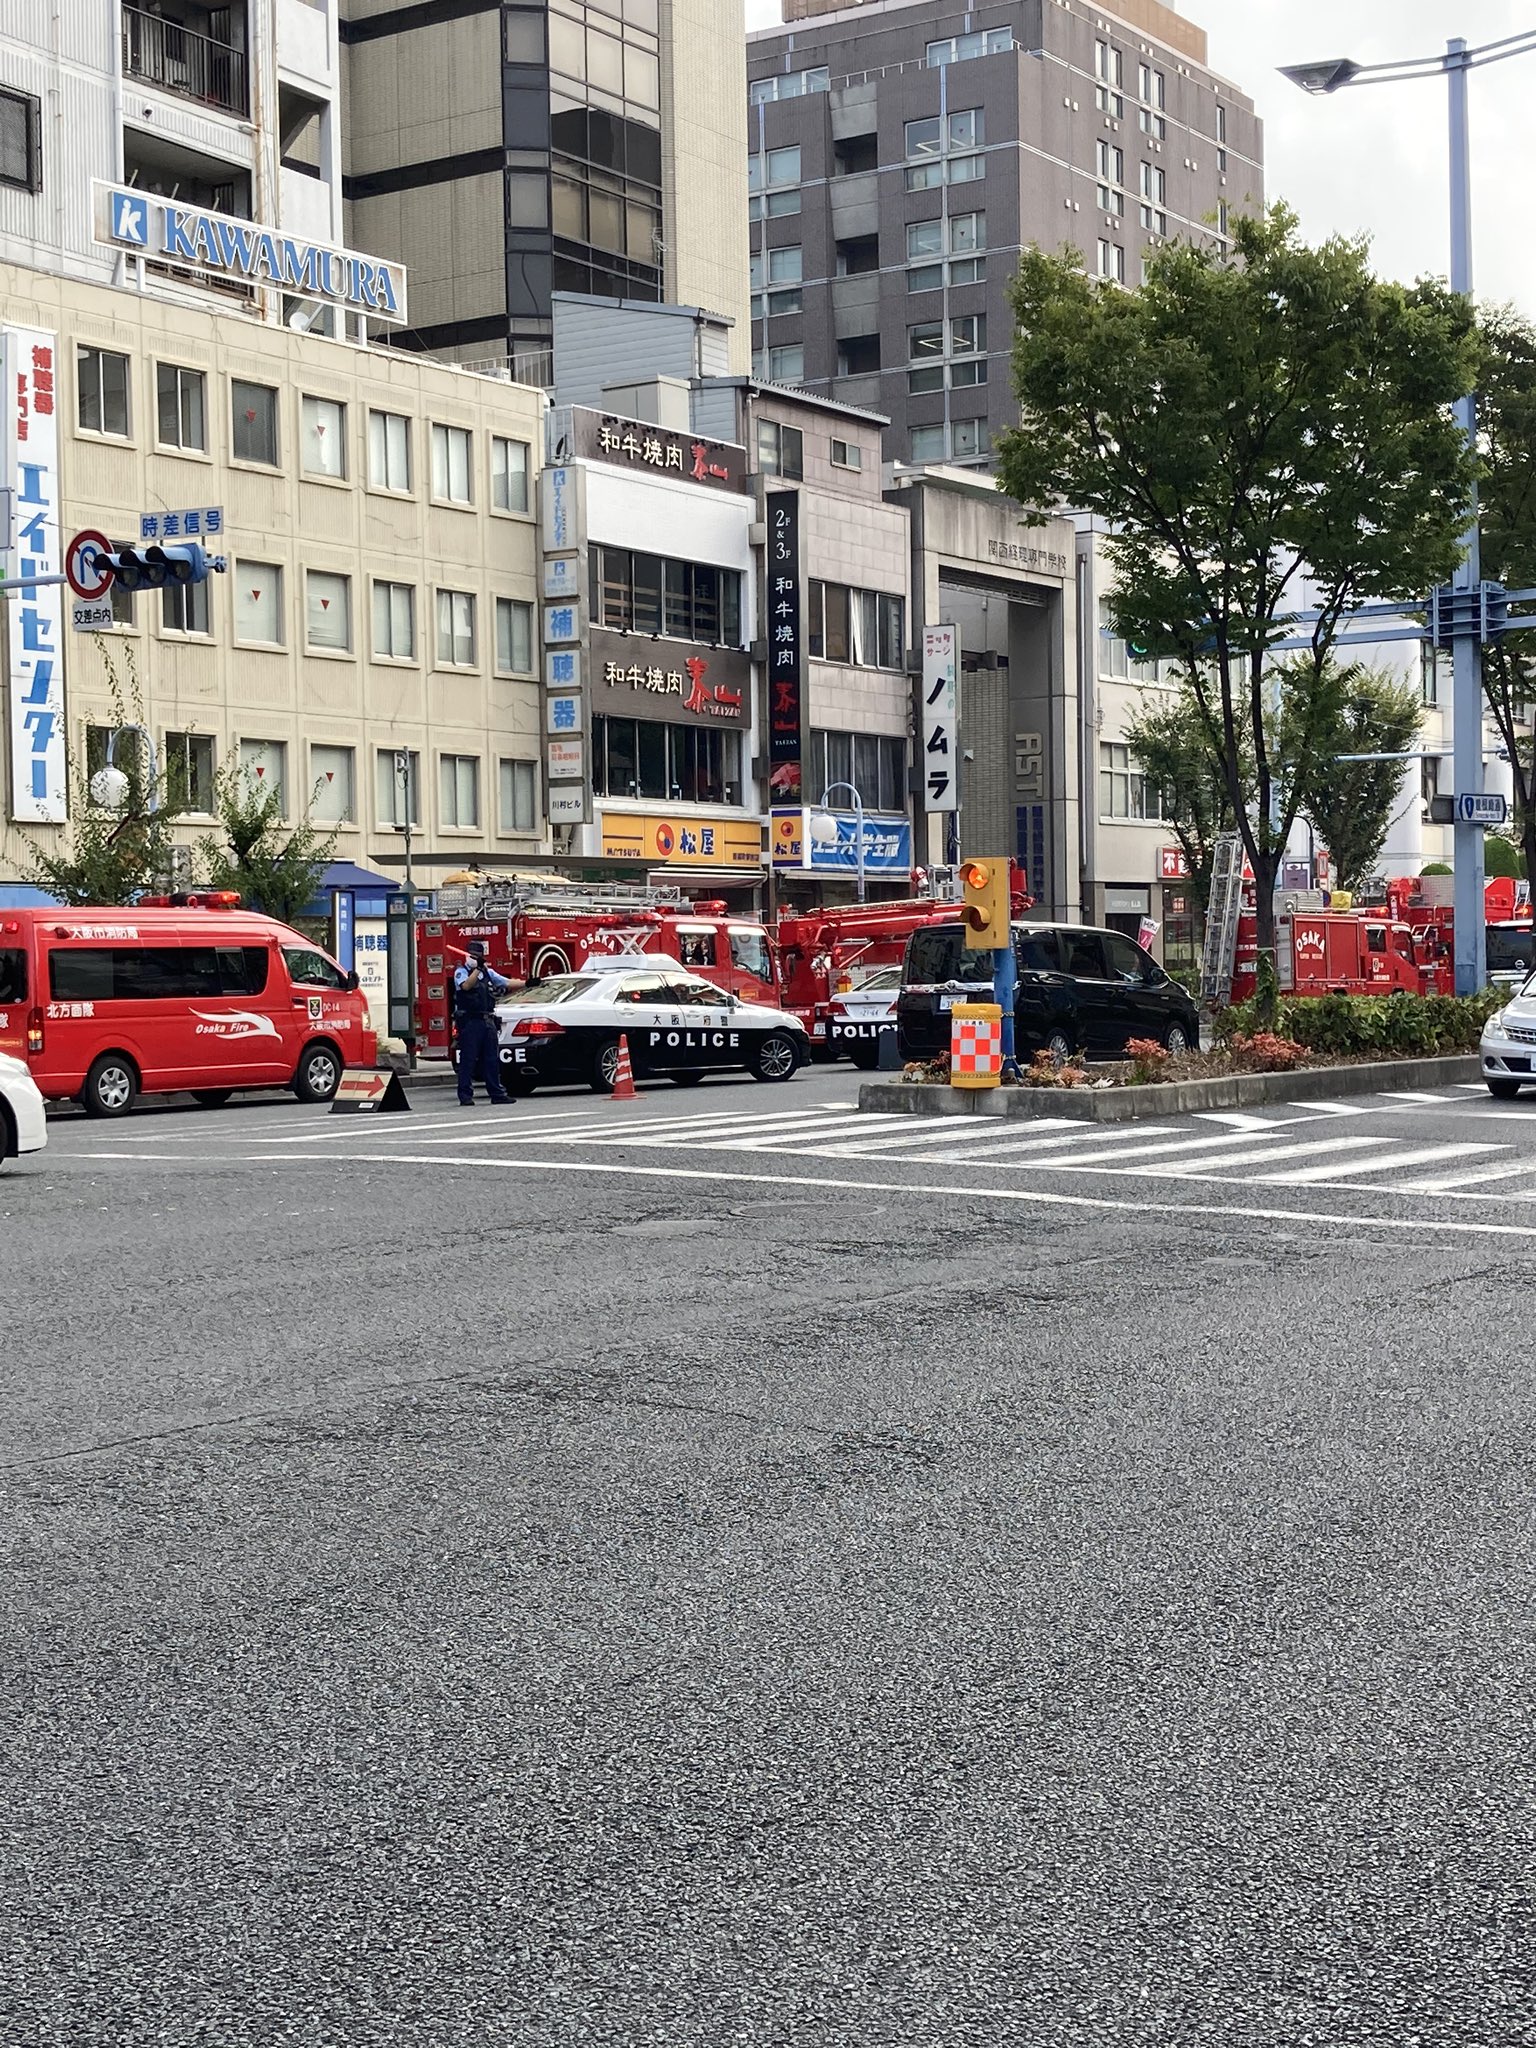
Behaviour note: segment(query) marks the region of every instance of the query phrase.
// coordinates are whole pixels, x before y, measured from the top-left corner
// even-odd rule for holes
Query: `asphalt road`
[[[1471,1090],[1100,1133],[1046,1127],[998,1145],[854,1118],[845,1068],[774,1088],[727,1080],[619,1106],[578,1094],[468,1112],[424,1088],[409,1119],[331,1119],[282,1100],[53,1126],[50,1151],[0,1177],[4,1599],[0,1671],[0,2043],[98,2048],[371,2048],[888,2048],[1013,2043],[1030,2048],[1513,2048],[1536,2041],[1532,1879],[1536,1411],[1526,1331],[1536,1248],[1536,1102],[1495,1106]]]

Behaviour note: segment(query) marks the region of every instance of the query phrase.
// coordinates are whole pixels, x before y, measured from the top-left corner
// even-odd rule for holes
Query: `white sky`
[[[1369,232],[1378,271],[1406,279],[1448,270],[1448,202],[1444,81],[1353,88],[1314,100],[1277,75],[1278,65],[1341,56],[1370,63],[1436,54],[1454,34],[1481,45],[1536,27],[1531,0],[1181,0],[1177,10],[1208,29],[1211,65],[1254,99],[1266,125],[1266,169],[1269,197],[1285,197],[1299,213],[1305,237],[1316,242],[1334,232]],[[1536,266],[1530,261],[1530,213],[1536,186],[1536,51],[1475,71],[1471,78],[1475,286],[1480,299],[1511,302],[1536,319]],[[778,0],[746,0],[749,27],[778,22]]]

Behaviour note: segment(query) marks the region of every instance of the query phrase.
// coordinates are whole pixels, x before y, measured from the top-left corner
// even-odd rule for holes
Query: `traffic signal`
[[[221,556],[208,556],[198,543],[189,542],[170,546],[122,547],[99,558],[112,569],[115,579],[125,591],[134,592],[204,581],[211,572],[225,570],[225,559]]]
[[[961,863],[959,873],[963,888],[962,921],[968,938],[975,950],[1005,950],[1011,942],[1010,862],[1007,858],[967,860]]]

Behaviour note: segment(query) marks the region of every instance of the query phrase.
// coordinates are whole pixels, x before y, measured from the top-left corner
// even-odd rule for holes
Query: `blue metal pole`
[[[1473,287],[1467,42],[1455,37],[1448,42],[1445,64],[1449,99],[1450,230],[1450,280],[1452,289],[1470,300]],[[1483,829],[1457,819],[1454,829],[1455,985],[1459,995],[1475,994],[1486,981]],[[1455,791],[1458,797],[1483,790],[1482,736],[1483,704],[1481,648],[1477,631],[1470,621],[1453,638],[1453,735]],[[1480,542],[1476,496],[1474,489],[1464,557],[1453,578],[1457,589],[1476,589],[1481,580]],[[1476,438],[1476,399],[1471,394],[1457,404],[1457,418],[1469,443]]]
[[[1010,944],[994,951],[994,999],[1001,1009],[1001,1039],[1004,1076],[1017,1071],[1015,1019],[1016,985],[1016,960],[1010,929]]]

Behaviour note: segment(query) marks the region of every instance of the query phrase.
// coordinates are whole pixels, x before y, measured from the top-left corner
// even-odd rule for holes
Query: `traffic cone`
[[[633,1077],[627,1040],[627,1035],[620,1034],[614,1084],[610,1098],[615,1101],[632,1101],[638,1099]]]

